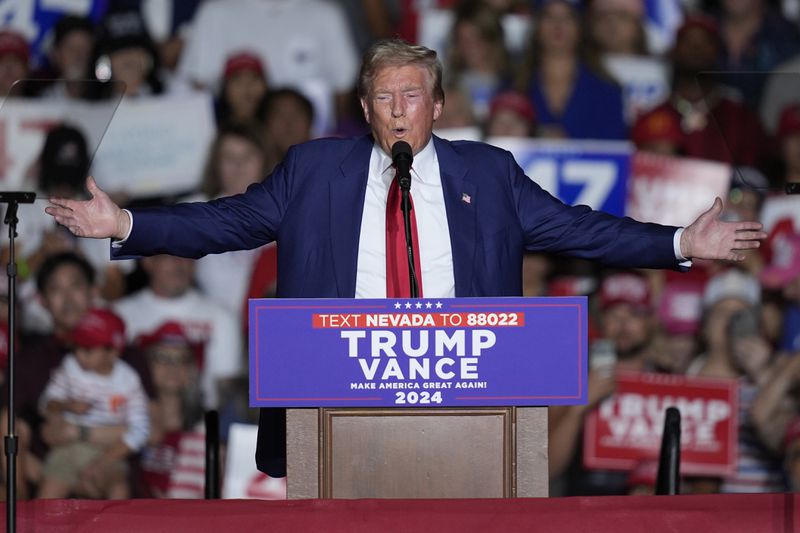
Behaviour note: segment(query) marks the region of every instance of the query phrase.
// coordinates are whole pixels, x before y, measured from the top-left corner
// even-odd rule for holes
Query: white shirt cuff
[[[114,248],[120,248],[129,238],[133,228],[133,219],[132,214],[127,208],[122,210],[128,215],[129,221],[129,228],[127,233],[123,239],[119,240],[112,241],[111,246]]]
[[[680,228],[676,230],[673,239],[673,244],[674,252],[676,259],[679,263],[679,266],[686,268],[690,268],[692,265],[691,259],[684,257],[681,251],[680,243],[682,234],[685,228]]]

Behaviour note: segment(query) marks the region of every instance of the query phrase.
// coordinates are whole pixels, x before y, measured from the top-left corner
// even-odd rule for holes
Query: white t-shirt
[[[258,248],[251,250],[241,250],[217,254],[210,254],[196,260],[196,268],[195,277],[199,287],[205,295],[235,315],[241,323],[244,304],[255,264],[264,248]]]
[[[327,107],[334,93],[345,92],[354,86],[359,66],[357,50],[341,7],[334,2],[319,0],[225,0],[204,2],[197,12],[177,69],[179,78],[215,90],[222,76],[227,57],[237,52],[248,51],[261,57],[271,87],[289,86],[300,90],[318,106]]]
[[[166,322],[173,321],[180,323],[191,341],[204,344],[204,358],[201,379],[205,408],[216,408],[219,403],[217,380],[239,376],[243,370],[242,335],[234,315],[194,289],[190,289],[184,295],[174,298],[161,298],[146,288],[115,303],[114,310],[125,320],[127,337],[132,341],[143,334],[150,334]]]
[[[90,408],[84,415],[65,411],[64,418],[74,424],[91,427],[127,425],[127,430],[123,437],[125,443],[132,451],[138,451],[144,446],[149,436],[149,421],[148,402],[139,377],[135,370],[123,361],[117,360],[110,375],[103,375],[83,369],[72,354],[66,356],[59,367],[54,371],[40,400],[40,409],[44,412],[47,402],[53,400],[59,401],[74,400],[83,401],[91,404]]]

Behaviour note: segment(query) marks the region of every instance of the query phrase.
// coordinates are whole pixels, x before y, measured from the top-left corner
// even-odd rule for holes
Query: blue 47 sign
[[[573,205],[583,204],[611,214],[621,216],[625,214],[625,202],[631,157],[634,149],[630,143],[623,141],[590,141],[501,138],[489,138],[488,143],[510,151],[527,175],[543,188],[566,203]]]

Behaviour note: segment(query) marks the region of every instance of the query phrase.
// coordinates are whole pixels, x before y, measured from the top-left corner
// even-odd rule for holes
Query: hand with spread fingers
[[[717,198],[710,209],[701,215],[691,224],[685,228],[681,236],[680,247],[683,256],[690,259],[724,260],[733,261],[743,261],[745,257],[742,252],[747,250],[759,248],[761,240],[767,239],[767,234],[762,231],[762,225],[758,222],[753,221],[745,222],[727,222],[719,219],[723,208],[721,199]]]
[[[90,176],[86,182],[86,186],[91,196],[91,200],[77,200],[58,198],[49,198],[50,204],[45,210],[49,215],[53,216],[58,223],[66,227],[75,235],[79,237],[124,239],[127,235],[130,227],[130,220],[127,214],[120,209],[97,185],[94,179]]]

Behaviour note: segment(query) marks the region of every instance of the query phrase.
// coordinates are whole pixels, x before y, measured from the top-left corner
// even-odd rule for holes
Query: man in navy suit
[[[428,297],[521,295],[521,259],[525,250],[561,253],[623,267],[684,268],[692,258],[742,260],[741,251],[757,247],[766,236],[756,222],[729,223],[718,220],[722,205],[718,198],[710,210],[684,229],[646,224],[593,211],[586,206],[568,207],[545,192],[522,172],[510,153],[482,143],[445,141],[432,135],[433,124],[443,111],[442,69],[434,51],[395,40],[377,42],[365,55],[359,78],[360,102],[373,134],[357,139],[321,139],[293,147],[272,175],[243,194],[208,202],[123,211],[89,178],[86,185],[93,198],[87,201],[52,199],[47,211],[78,236],[113,239],[112,254],[117,257],[169,254],[191,257],[259,246],[275,239],[279,244],[277,297],[386,297],[385,199],[394,176],[390,154],[394,143],[403,139],[413,151],[412,192],[419,235],[422,293]],[[260,442],[257,458],[260,468],[272,474],[283,473],[281,441],[275,450]],[[273,411],[262,410],[263,421]]]

